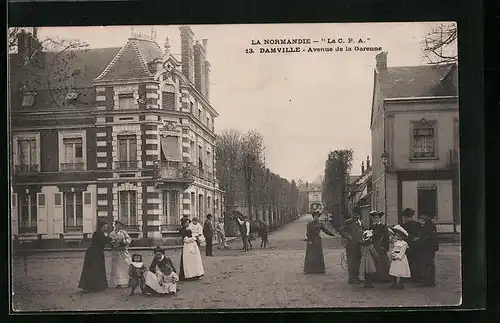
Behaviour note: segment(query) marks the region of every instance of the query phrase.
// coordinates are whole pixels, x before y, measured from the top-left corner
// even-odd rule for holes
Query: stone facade
[[[40,110],[41,101],[35,101],[31,108],[21,107],[12,101],[12,160],[13,172],[11,214],[12,236],[27,240],[76,240],[91,237],[98,219],[105,219],[110,222],[119,219],[125,222],[132,237],[163,240],[177,236],[181,216],[198,217],[202,222],[209,212],[217,218],[222,215],[223,193],[219,188],[215,170],[215,119],[218,115],[209,103],[206,88],[197,89],[195,84],[194,35],[189,27],[181,27],[182,61],[160,50],[155,41],[142,39],[132,36],[121,49],[107,49],[109,59],[102,65],[103,58],[100,52],[100,68],[93,50],[78,55],[87,56],[82,61],[96,71],[95,75],[87,75],[81,86],[92,88],[92,100],[86,104],[76,104],[52,108],[53,114]],[[204,64],[203,73],[196,78],[208,87]],[[206,61],[205,51],[201,61]]]
[[[413,208],[417,215],[423,212],[434,212],[439,232],[455,232],[460,230],[458,162],[459,142],[458,122],[459,118],[457,90],[455,86],[449,86],[456,77],[456,66],[425,66],[393,68],[387,68],[387,55],[377,55],[377,67],[375,77],[371,125],[372,137],[372,156],[373,160],[372,177],[373,190],[372,197],[373,208],[387,212],[387,223],[393,225],[401,222],[400,211],[405,208]],[[385,151],[388,157],[387,169],[383,164],[381,155]],[[425,132],[425,141],[419,134]],[[424,194],[428,199],[424,201]],[[434,193],[434,198],[429,198]]]

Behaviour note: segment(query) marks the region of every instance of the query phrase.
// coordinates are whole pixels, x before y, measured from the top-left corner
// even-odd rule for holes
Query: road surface
[[[437,272],[437,286],[433,288],[420,288],[407,283],[405,290],[392,290],[386,285],[378,285],[373,290],[347,284],[347,273],[341,268],[340,261],[342,250],[339,238],[322,235],[327,271],[324,275],[307,275],[302,272],[305,252],[305,227],[311,217],[306,215],[269,235],[270,247],[260,250],[260,239],[254,242],[254,250],[244,253],[240,251],[241,241],[237,240],[230,244],[231,250],[214,250],[215,257],[205,257],[202,249],[205,272],[204,278],[199,281],[180,283],[178,295],[155,298],[139,295],[129,296],[129,291],[112,288],[100,293],[82,294],[77,288],[84,257],[84,252],[39,253],[30,255],[25,264],[22,258],[13,260],[13,308],[17,311],[59,310],[67,311],[155,309],[224,309],[247,308],[374,307],[459,305],[461,296],[460,259],[460,247],[455,245],[442,245],[436,256]],[[178,266],[180,259],[180,250],[168,250],[167,254]],[[145,264],[150,263],[154,253],[141,250]],[[106,255],[108,275],[111,268],[109,251]]]

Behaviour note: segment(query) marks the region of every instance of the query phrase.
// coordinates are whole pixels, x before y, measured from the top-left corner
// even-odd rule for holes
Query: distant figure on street
[[[372,241],[373,245],[379,256],[375,263],[376,267],[376,273],[375,277],[372,277],[374,282],[390,282],[389,269],[390,263],[388,258],[387,253],[389,249],[389,233],[388,229],[386,225],[381,222],[383,215],[384,217],[384,212],[376,211],[371,211],[369,215],[371,216],[372,222],[370,229],[373,233]]]
[[[360,244],[362,239],[362,234],[364,230],[364,226],[360,218],[360,207],[354,206],[352,212],[352,216],[345,220],[341,229],[341,233],[346,251],[349,277],[348,282],[350,284],[358,284],[361,282],[359,278],[360,272],[361,250]]]
[[[224,219],[223,217],[219,217],[218,222],[216,226],[216,232],[218,241],[218,245],[217,248],[219,249],[221,248],[228,249],[228,247],[226,241],[225,232]]]
[[[408,237],[406,240],[409,246],[407,253],[407,257],[408,259],[411,272],[411,280],[415,282],[420,282],[420,270],[418,260],[418,245],[419,235],[422,228],[421,224],[413,219],[415,212],[412,208],[407,208],[402,211],[402,216],[403,222],[402,226],[408,233]]]
[[[435,287],[435,254],[439,249],[437,237],[437,229],[435,224],[430,215],[423,212],[421,216],[424,223],[421,230],[418,246],[418,261],[421,267],[420,272],[421,278],[421,282],[420,286],[427,287]]]
[[[82,289],[85,292],[95,292],[104,290],[108,288],[108,284],[106,274],[104,250],[106,244],[110,242],[108,235],[108,223],[102,220],[98,221],[96,231],[93,233],[91,246],[87,250],[85,254],[84,262],[78,288]]]
[[[207,214],[205,222],[203,228],[203,236],[205,237],[206,247],[206,256],[213,256],[212,251],[213,240],[214,230],[212,220],[212,214]]]
[[[251,249],[252,249],[252,245],[250,241],[250,236],[251,226],[247,216],[245,216],[239,212],[237,211],[233,211],[233,217],[236,221],[239,229],[242,241],[243,247],[242,246],[242,251],[247,251]]]
[[[190,280],[196,280],[201,278],[204,274],[204,272],[202,260],[198,245],[197,244],[197,239],[193,236],[192,231],[188,228],[189,224],[188,220],[182,223],[183,227],[181,228],[180,233],[183,243],[183,247],[181,253],[181,259],[179,273],[179,281]]]
[[[411,274],[407,257],[406,252],[408,248],[408,244],[405,240],[408,236],[406,230],[399,225],[395,225],[392,229],[395,235],[395,241],[390,255],[391,259],[391,263],[389,273],[393,278],[394,280],[391,287],[399,289],[404,289],[403,282],[403,278],[410,278]]]
[[[131,261],[131,257],[128,251],[128,247],[132,241],[131,237],[129,235],[124,229],[124,223],[116,219],[114,229],[109,235],[111,240],[112,252],[111,275],[112,282],[117,288],[121,288],[127,286],[129,279],[128,272]]]
[[[260,247],[263,248],[265,248],[268,244],[268,233],[269,229],[267,223],[263,220],[259,220],[258,223],[259,225],[258,234],[261,238],[261,243]]]
[[[307,243],[305,259],[304,266],[304,273],[309,274],[320,274],[325,273],[325,266],[322,243],[322,240],[320,236],[320,232],[322,231],[328,235],[335,236],[334,234],[325,228],[324,224],[319,221],[321,215],[321,211],[314,211],[313,214],[313,220],[308,223],[307,226],[306,237],[307,235]]]

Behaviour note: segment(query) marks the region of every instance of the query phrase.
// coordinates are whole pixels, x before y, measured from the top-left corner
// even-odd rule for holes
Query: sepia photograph
[[[369,308],[460,306],[462,298],[458,60],[457,23],[443,22],[109,26],[53,27],[12,27],[8,29],[8,108],[10,172],[10,292],[12,312],[127,310]]]

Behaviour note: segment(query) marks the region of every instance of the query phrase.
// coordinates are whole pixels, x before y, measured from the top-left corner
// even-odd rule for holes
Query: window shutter
[[[92,233],[93,231],[93,226],[94,222],[92,208],[92,193],[90,192],[83,192],[84,203],[83,208],[83,233]]]
[[[18,159],[18,155],[17,138],[13,138],[15,139],[12,142],[12,155],[13,159],[12,160],[12,164],[13,168],[15,168],[15,166],[19,164]],[[12,170],[14,171],[14,169]]]
[[[54,202],[53,223],[53,230],[54,234],[61,234],[64,232],[63,229],[63,216],[62,197],[62,193],[55,193],[54,198]]]
[[[47,215],[46,198],[46,194],[44,193],[37,193],[37,233],[40,234],[47,234],[48,229],[47,222]]]
[[[18,213],[17,198],[17,194],[15,193],[12,194],[12,198],[11,205],[12,205],[11,210],[11,234],[14,235],[18,234]]]

